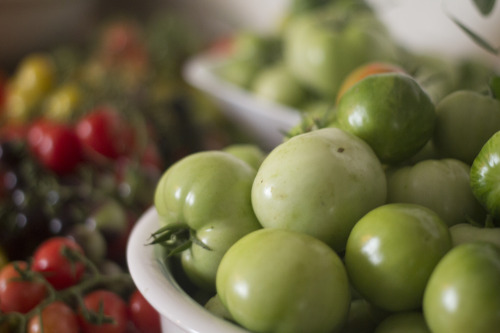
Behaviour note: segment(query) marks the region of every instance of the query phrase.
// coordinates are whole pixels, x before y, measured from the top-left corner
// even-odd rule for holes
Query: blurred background
[[[125,253],[129,235],[137,220],[153,203],[155,186],[165,170],[178,160],[192,153],[212,149],[225,149],[232,145],[243,145],[264,154],[288,137],[321,127],[327,127],[342,80],[360,65],[381,60],[400,66],[420,83],[436,103],[452,91],[466,88],[484,93],[489,78],[500,72],[500,5],[493,1],[449,0],[49,0],[0,0],[0,268],[15,260],[27,260],[44,240],[56,236],[71,236],[103,275],[127,271]],[[311,19],[309,26],[302,24],[301,17]],[[307,53],[310,44],[320,51]],[[307,35],[306,31],[316,32],[315,39]],[[321,11],[331,5],[326,15]],[[340,46],[328,43],[339,40]]]
[[[238,29],[250,29],[261,32],[275,31],[284,17],[293,0],[254,1],[234,0],[230,1],[218,0],[205,1],[195,0],[176,1],[154,0],[137,1],[131,0],[118,1],[80,0],[67,1],[59,0],[0,0],[0,41],[2,45],[0,60],[3,64],[12,65],[21,55],[30,51],[64,42],[79,40],[104,19],[121,14],[131,15],[137,18],[144,19],[159,11],[175,11],[176,15],[185,16],[200,29],[196,32],[208,40]],[[452,16],[471,28],[492,45],[497,47],[500,42],[500,10],[497,5],[489,16],[481,15],[475,7],[473,0],[444,0],[440,1],[428,0],[417,1],[407,0],[368,0],[396,39],[413,50],[438,52],[447,56],[456,57],[472,54],[480,54],[486,61],[498,63],[498,59],[482,50],[451,21]]]

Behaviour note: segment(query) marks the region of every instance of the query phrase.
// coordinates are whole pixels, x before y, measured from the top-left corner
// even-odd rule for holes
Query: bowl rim
[[[228,56],[211,50],[199,53],[187,60],[183,69],[183,76],[188,83],[216,98],[224,102],[239,106],[240,109],[250,110],[256,116],[275,122],[284,128],[289,128],[298,124],[302,118],[302,113],[296,109],[257,97],[248,91],[219,77],[216,73],[218,68],[228,61]]]
[[[154,246],[148,246],[147,242],[150,236],[158,227],[159,216],[153,205],[141,215],[131,232],[127,245],[127,262],[130,274],[137,288],[151,305],[165,318],[187,332],[196,333],[243,333],[247,331],[227,321],[212,314],[201,305],[186,294],[160,262],[155,254]]]

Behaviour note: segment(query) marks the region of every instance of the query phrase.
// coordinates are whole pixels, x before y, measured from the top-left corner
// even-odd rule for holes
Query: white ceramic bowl
[[[164,333],[242,333],[249,332],[213,315],[201,305],[195,301],[180,288],[170,272],[156,257],[154,246],[146,245],[151,234],[158,229],[159,224],[156,210],[153,206],[141,216],[133,230],[129,239],[127,249],[127,261],[131,276],[137,287],[147,300],[161,314],[162,329]]]
[[[206,52],[198,55],[189,60],[185,65],[184,72],[184,77],[188,83],[206,93],[220,103],[227,117],[239,126],[243,131],[252,136],[259,145],[264,149],[269,150],[275,147],[283,141],[284,135],[287,131],[300,122],[301,116],[299,111],[288,107],[257,98],[249,92],[220,78],[216,73],[216,69],[225,59],[216,53]]]
[[[96,0],[0,0],[0,62],[3,66],[12,65],[27,53],[40,49],[57,45],[80,38],[93,21],[96,4]]]

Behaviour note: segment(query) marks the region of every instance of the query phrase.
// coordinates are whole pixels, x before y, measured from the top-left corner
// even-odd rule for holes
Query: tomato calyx
[[[212,249],[198,238],[194,230],[184,225],[176,224],[178,225],[171,225],[165,226],[159,229],[151,235],[152,241],[148,245],[158,244],[165,248],[168,257],[178,254],[189,248],[193,244],[200,246],[206,250],[211,251]]]

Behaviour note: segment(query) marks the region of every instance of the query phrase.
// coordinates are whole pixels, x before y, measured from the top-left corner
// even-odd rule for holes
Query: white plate
[[[154,246],[146,245],[150,236],[159,226],[157,213],[155,208],[151,207],[139,219],[130,236],[127,247],[127,262],[132,279],[139,290],[147,300],[161,315],[162,327],[163,332],[167,333],[242,333],[249,332],[213,315],[190,297],[181,289],[167,269],[156,258]]]
[[[206,93],[215,99],[221,104],[226,115],[229,119],[240,125],[242,129],[251,135],[262,148],[269,150],[275,147],[282,142],[285,133],[300,122],[301,118],[300,112],[294,109],[257,98],[247,91],[218,77],[215,72],[216,68],[222,64],[224,58],[212,52],[206,52],[198,55],[189,60],[185,65],[184,72],[184,77],[188,83]]]

